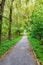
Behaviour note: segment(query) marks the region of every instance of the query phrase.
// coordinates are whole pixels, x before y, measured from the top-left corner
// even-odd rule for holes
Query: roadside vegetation
[[[30,23],[30,27],[28,31],[28,38],[32,46],[34,51],[35,51],[37,57],[41,65],[43,65],[43,3],[42,5],[43,1],[41,0],[36,0],[35,7],[34,8],[34,12],[33,10]]]
[[[15,46],[20,39],[21,39],[23,35],[21,35],[9,41],[5,41],[1,43],[0,48],[0,58],[8,51],[13,47],[14,47],[14,44]]]
[[[41,41],[35,38],[33,38],[28,34],[27,33],[28,37],[28,41],[29,40],[33,50],[34,50],[35,53],[37,58],[39,61],[41,65],[43,65],[43,45],[41,45]]]

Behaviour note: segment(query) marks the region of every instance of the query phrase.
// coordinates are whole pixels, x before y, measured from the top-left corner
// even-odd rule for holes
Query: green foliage
[[[3,55],[13,46],[20,40],[22,36],[19,36],[14,39],[6,42],[7,41],[3,42],[2,43],[0,46],[0,57],[2,57],[2,55]]]
[[[39,44],[42,44],[40,43],[42,42],[37,39],[33,38],[28,34],[28,38],[30,42],[35,53],[41,65],[43,65],[43,46]]]
[[[32,37],[33,37],[37,38],[41,40],[42,37],[43,39],[43,3],[42,5],[43,1],[37,0],[36,3],[35,8],[31,17],[31,25],[32,23],[31,27],[31,31]]]
[[[25,29],[25,28],[28,29],[28,27],[30,24],[29,24],[29,19],[32,12],[32,11],[33,10],[32,7],[34,8],[33,4],[34,5],[33,3],[32,4],[30,0],[22,0],[22,1],[21,0],[14,0],[12,4],[12,16],[11,17],[12,17],[12,23],[10,28],[11,28],[11,36],[13,38],[18,35],[18,29],[20,33],[23,32],[23,29]],[[12,0],[5,0],[5,5],[4,6],[3,18],[2,18],[2,41],[8,40],[8,32],[9,32],[9,21],[10,21],[9,15],[10,16],[10,6],[11,6],[11,2],[12,2]],[[28,4],[31,3],[32,5]],[[0,3],[2,0],[0,0]],[[28,7],[29,6],[29,7]],[[31,6],[32,6],[32,7]]]
[[[15,37],[18,37],[19,34],[21,34],[25,28],[27,30],[27,33],[29,31],[29,34],[33,37],[34,37],[34,38],[32,38],[30,37],[29,39],[30,39],[31,42],[32,42],[32,46],[33,46],[34,50],[36,52],[36,54],[40,61],[41,60],[41,62],[43,61],[43,58],[42,58],[43,57],[43,48],[42,48],[42,45],[43,45],[43,0],[14,0],[11,6],[11,5],[12,0],[5,0],[4,11],[3,11],[3,18],[2,18],[2,43],[0,47],[0,56],[1,56],[15,44],[16,41],[19,41],[17,39],[20,39]],[[9,21],[10,21],[10,7],[12,7],[12,15],[11,18],[12,18],[12,23],[10,28],[11,28],[11,37],[12,37],[12,39],[14,39],[14,40],[8,41]],[[0,4],[2,2],[2,0],[0,0]],[[9,42],[4,42],[5,40]],[[34,39],[34,38],[37,38],[37,39]],[[39,41],[37,39],[39,39]],[[38,52],[38,51],[40,51]],[[15,39],[14,39],[15,38]]]
[[[39,22],[37,22],[33,24],[32,23],[31,30],[32,37],[34,37],[41,40],[42,37],[43,39],[43,23]]]
[[[41,39],[41,44],[43,47],[43,39]]]

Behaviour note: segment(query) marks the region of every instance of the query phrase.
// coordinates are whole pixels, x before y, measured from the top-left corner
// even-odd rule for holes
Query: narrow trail
[[[16,45],[10,52],[4,60],[0,61],[0,65],[37,65],[35,60],[32,55],[30,49],[30,44],[29,43],[26,35],[23,36],[23,37]]]

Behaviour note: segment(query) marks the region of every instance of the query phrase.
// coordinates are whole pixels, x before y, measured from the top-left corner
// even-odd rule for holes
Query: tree
[[[1,40],[2,32],[2,19],[4,10],[5,0],[2,0],[0,6],[0,42],[1,44]]]
[[[12,8],[13,2],[14,0],[11,1],[10,11],[9,20],[10,18],[9,23],[9,28],[8,37],[10,41],[11,39],[11,30],[12,18]]]
[[[37,0],[36,3],[35,8],[32,14],[31,21],[32,25],[31,26],[31,33],[32,37],[34,37],[40,40],[43,38],[43,3],[42,5],[43,1]]]

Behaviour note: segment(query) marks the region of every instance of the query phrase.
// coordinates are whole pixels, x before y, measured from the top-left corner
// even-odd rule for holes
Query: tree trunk
[[[0,5],[0,43],[1,43],[2,31],[2,19],[4,10],[5,0],[2,0],[1,4]]]
[[[12,18],[12,9],[13,1],[15,0],[12,0],[10,8],[10,12],[9,19],[10,17],[9,24],[9,28],[8,37],[10,41],[11,39],[11,30]]]
[[[11,40],[11,29],[12,17],[12,8],[10,8],[10,16],[9,27],[9,32],[8,37],[9,35],[9,40]]]

